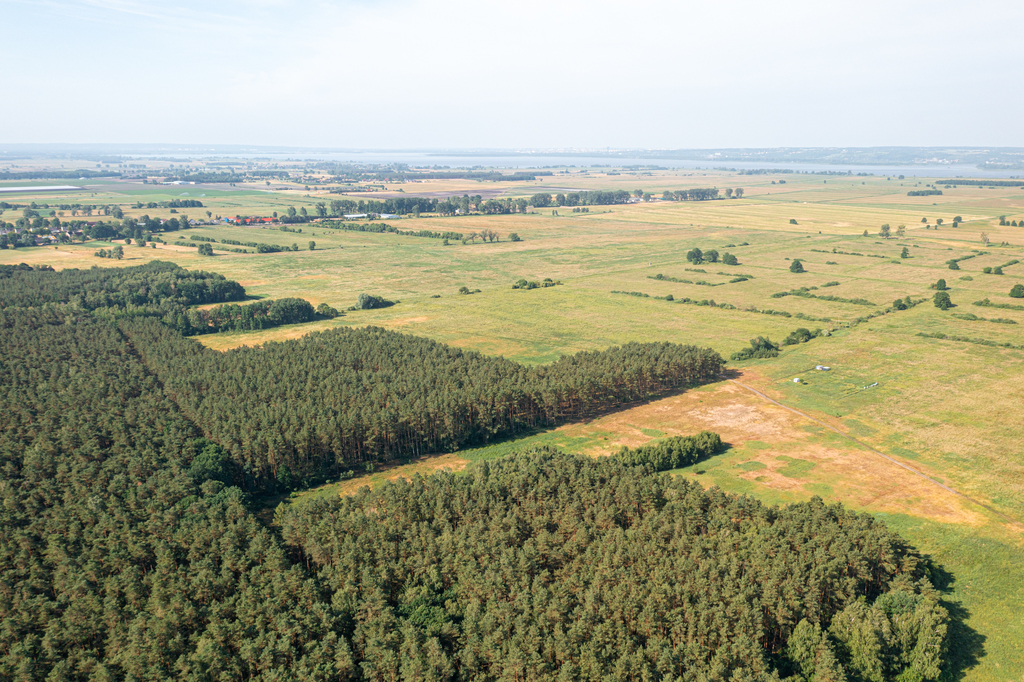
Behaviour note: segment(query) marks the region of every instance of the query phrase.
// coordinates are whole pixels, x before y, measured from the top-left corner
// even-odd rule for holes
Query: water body
[[[0,193],[28,193],[54,191],[79,191],[85,189],[78,186],[63,185],[59,186],[54,185],[52,186],[22,186],[0,187]]]
[[[340,152],[304,153],[208,154],[186,154],[191,158],[205,158],[283,161],[329,161],[339,163],[370,164],[406,164],[413,167],[488,168],[512,170],[519,169],[551,167],[619,167],[636,165],[700,171],[721,168],[741,170],[767,169],[809,173],[840,172],[863,173],[878,176],[896,176],[940,178],[1014,178],[1024,176],[1021,170],[982,170],[971,164],[866,165],[848,164],[805,163],[801,162],[784,163],[672,159],[616,156],[612,157],[542,154],[476,155],[421,151],[346,151]],[[183,154],[179,152],[174,154],[133,155],[133,158],[182,158]]]

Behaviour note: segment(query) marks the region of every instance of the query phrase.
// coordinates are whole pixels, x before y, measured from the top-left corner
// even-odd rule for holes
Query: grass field
[[[743,176],[728,173],[655,171],[647,174],[570,173],[535,183],[496,187],[506,196],[527,195],[541,187],[642,188],[653,193],[690,187],[744,187],[744,199],[693,203],[657,202],[593,208],[590,213],[545,209],[526,215],[430,217],[400,221],[402,229],[500,232],[501,242],[445,245],[435,239],[329,230],[308,223],[301,234],[260,228],[204,227],[164,237],[167,242],[190,235],[299,246],[300,252],[199,256],[192,247],[127,248],[121,263],[92,256],[105,243],[0,251],[0,261],[75,267],[132,265],[158,258],[222,273],[259,297],[297,296],[345,309],[364,291],[400,301],[390,309],[350,312],[335,320],[248,333],[205,335],[199,341],[220,350],[290,338],[337,326],[379,325],[527,363],[549,362],[563,354],[633,341],[669,341],[710,345],[727,356],[758,334],[780,341],[799,326],[831,333],[785,349],[778,359],[738,364],[742,382],[857,439],[1017,521],[1024,521],[1024,420],[1019,417],[1024,398],[1024,350],[919,336],[932,333],[1024,347],[1024,311],[971,306],[985,297],[998,304],[1024,304],[1007,296],[1014,283],[1024,283],[1024,262],[1007,266],[1002,277],[981,270],[1024,258],[1024,227],[999,227],[999,215],[1018,221],[1024,214],[1024,191],[1014,188],[959,187],[928,198],[905,196],[926,181],[821,175]],[[548,444],[595,456],[664,436],[714,427],[732,447],[719,457],[675,473],[778,504],[819,495],[877,515],[952,573],[947,599],[969,612],[959,654],[969,680],[1024,680],[1024,539],[1019,526],[884,460],[869,449],[725,382],[535,436],[374,472],[302,494],[343,494],[361,485],[446,467],[457,469],[532,444]],[[205,197],[219,214],[257,212],[318,200],[299,191],[268,193],[251,187]],[[937,279],[946,279],[955,308],[941,312],[928,301],[909,310],[886,312],[895,298],[930,299]],[[741,265],[688,264],[684,254],[694,247],[736,254]],[[129,188],[90,182],[97,203],[137,200]],[[518,278],[560,280],[563,285],[525,291],[510,288]],[[775,294],[805,287],[811,295],[868,300],[872,305]],[[424,183],[422,191],[472,191],[471,183],[434,183]],[[907,226],[905,237],[886,240],[877,235],[882,223]],[[729,304],[733,309],[681,303],[683,297]],[[957,318],[965,313],[1015,324]],[[807,272],[791,273],[790,263],[799,258]],[[946,261],[967,256],[956,271]],[[956,215],[965,219],[959,228],[948,226]],[[645,292],[646,299],[611,291]],[[459,286],[482,291],[460,296]],[[691,283],[652,279],[657,274]],[[513,231],[524,241],[507,241]]]

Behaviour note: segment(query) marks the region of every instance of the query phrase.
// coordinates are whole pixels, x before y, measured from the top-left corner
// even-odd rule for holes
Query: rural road
[[[832,425],[808,414],[779,402],[752,387],[730,378],[722,377],[727,381],[740,387],[756,395],[762,399],[823,427],[898,466],[926,480],[931,484],[972,503],[999,517],[1010,524],[1018,530],[1024,531],[1024,524],[984,503],[939,482],[935,480],[923,472],[895,459],[840,430]]]

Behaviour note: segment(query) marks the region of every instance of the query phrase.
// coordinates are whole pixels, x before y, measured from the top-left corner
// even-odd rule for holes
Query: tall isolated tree
[[[789,268],[791,272],[796,273],[801,273],[805,272],[802,262],[798,259],[794,259],[791,264]]]
[[[883,224],[879,231],[879,236],[885,239],[889,239],[891,234],[891,229],[889,224]]]

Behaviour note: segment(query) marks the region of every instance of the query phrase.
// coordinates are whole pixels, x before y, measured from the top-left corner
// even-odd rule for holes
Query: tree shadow
[[[736,369],[732,368],[723,368],[720,375],[723,379],[732,380],[738,380],[742,375],[740,371]]]
[[[986,636],[966,624],[971,612],[952,597],[952,590],[956,577],[944,568],[934,563],[929,556],[925,557],[931,582],[943,595],[942,604],[949,614],[946,638],[948,645],[948,651],[943,668],[941,679],[945,682],[964,680],[971,670],[977,666],[980,660],[986,653],[985,648]]]

